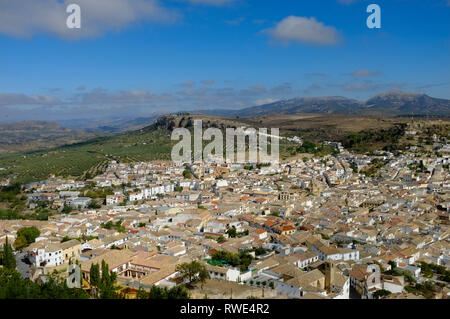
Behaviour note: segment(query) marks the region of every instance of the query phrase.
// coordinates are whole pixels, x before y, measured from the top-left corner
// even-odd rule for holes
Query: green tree
[[[374,299],[379,299],[381,297],[390,295],[391,293],[390,291],[383,289],[379,290],[377,290],[373,295]]]
[[[217,242],[220,243],[222,243],[226,241],[225,237],[223,236],[221,236],[217,238]]]
[[[177,286],[175,286],[168,290],[168,299],[189,299],[189,293],[185,286],[181,285]]]
[[[98,264],[91,264],[90,271],[90,285],[93,287],[97,287],[99,286],[101,281],[100,272],[100,268]]]
[[[89,295],[81,289],[77,288],[68,288],[65,280],[59,277],[57,273],[47,275],[47,281],[41,284],[35,283],[28,279],[24,279],[18,271],[4,268],[0,268],[0,299],[84,299],[89,298]]]
[[[204,283],[206,279],[209,279],[210,277],[205,265],[197,261],[193,261],[190,263],[183,263],[179,265],[178,265],[176,269],[180,272],[183,278],[188,280],[189,284],[199,281],[199,282]]]
[[[40,236],[40,231],[35,227],[23,227],[17,231],[17,235],[16,240],[14,244],[15,249],[20,249],[34,242],[36,238]]]
[[[22,248],[27,246],[27,242],[24,236],[18,236],[15,241],[14,244],[14,248],[17,250],[22,249]]]
[[[193,178],[192,177],[192,175],[190,171],[188,170],[184,170],[183,173],[183,177],[187,179]]]
[[[150,290],[148,298],[151,299],[167,299],[168,297],[168,291],[166,287],[162,288],[155,285],[153,285]]]
[[[72,208],[68,205],[65,203],[64,202],[64,206],[61,212],[63,214],[69,214],[72,210]]]
[[[88,206],[89,209],[97,209],[101,208],[101,205],[94,200],[91,200],[91,201]]]
[[[138,291],[136,295],[136,298],[139,299],[149,299],[150,295],[140,286]]]
[[[101,270],[101,281],[99,285],[99,294],[101,299],[116,299],[117,295],[115,291],[115,285],[117,278],[117,274],[111,271],[109,271],[109,267],[107,263],[103,260],[102,259]]]
[[[237,235],[237,231],[236,229],[232,227],[233,228],[229,228],[227,231],[227,233],[231,238],[235,238]]]
[[[4,245],[3,244],[3,249],[1,257],[3,267],[6,269],[13,270],[16,268],[16,262],[11,245],[8,242],[8,238],[6,235],[6,241]]]

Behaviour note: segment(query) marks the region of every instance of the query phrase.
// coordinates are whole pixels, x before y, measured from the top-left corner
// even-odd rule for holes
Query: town
[[[128,298],[137,298],[140,291],[151,291],[153,287],[172,289],[187,284],[190,298],[290,298],[310,299],[448,298],[450,274],[449,215],[450,207],[449,144],[442,144],[437,154],[417,155],[414,148],[399,155],[386,151],[375,152],[371,155],[354,154],[346,150],[341,143],[325,142],[336,149],[335,153],[317,158],[312,156],[283,161],[276,166],[271,163],[176,163],[168,161],[136,162],[110,161],[104,171],[95,177],[79,180],[56,177],[23,185],[21,192],[28,209],[44,214],[50,210],[59,212],[41,219],[9,218],[0,221],[0,246],[13,245],[20,275],[38,283],[49,274],[57,272],[66,277],[68,265],[76,263],[81,267],[81,288],[88,290],[92,288],[92,266],[104,263],[117,280],[115,284]],[[416,131],[407,131],[407,135],[415,135]],[[34,230],[34,236],[24,236]],[[376,168],[377,174],[369,173]]]

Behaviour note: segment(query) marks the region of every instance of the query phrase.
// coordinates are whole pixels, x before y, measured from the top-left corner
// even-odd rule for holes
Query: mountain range
[[[368,115],[385,117],[400,116],[439,116],[450,117],[450,100],[431,97],[425,94],[416,94],[397,91],[390,91],[385,93],[377,95],[365,101],[360,101],[339,96],[321,97],[301,97],[278,101],[268,104],[244,108],[239,110],[233,109],[224,109],[196,111],[195,113],[233,117],[255,117],[276,114],[300,114],[304,113],[337,114]]]

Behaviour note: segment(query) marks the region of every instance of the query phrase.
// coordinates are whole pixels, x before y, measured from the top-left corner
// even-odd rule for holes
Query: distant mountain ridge
[[[64,127],[54,122],[38,121],[21,121],[23,122],[9,123],[0,123],[0,153],[29,150],[44,148],[48,148],[81,141],[92,137],[95,135],[79,130],[75,130]]]
[[[250,107],[238,110],[232,110],[226,109],[197,111],[197,113],[220,116],[229,116],[255,117],[273,114],[294,114],[309,113],[332,114],[375,115],[373,116],[410,116],[414,115],[429,116],[450,116],[450,100],[431,97],[425,94],[416,94],[399,91],[390,91],[375,96],[364,102],[339,96],[321,97],[301,97],[279,101],[263,105]]]

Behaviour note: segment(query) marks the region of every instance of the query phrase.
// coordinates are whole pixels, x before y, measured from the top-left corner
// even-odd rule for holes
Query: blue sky
[[[450,21],[450,0],[164,0],[0,0],[0,121],[118,116],[145,116],[156,112],[220,108],[240,108],[297,96],[322,96],[339,95],[363,100],[384,91],[397,90],[427,94],[435,97],[450,98]],[[65,23],[68,15],[64,10],[69,3],[79,3],[81,10],[81,29],[68,29]],[[368,29],[366,8],[371,2],[381,6],[381,29]]]

